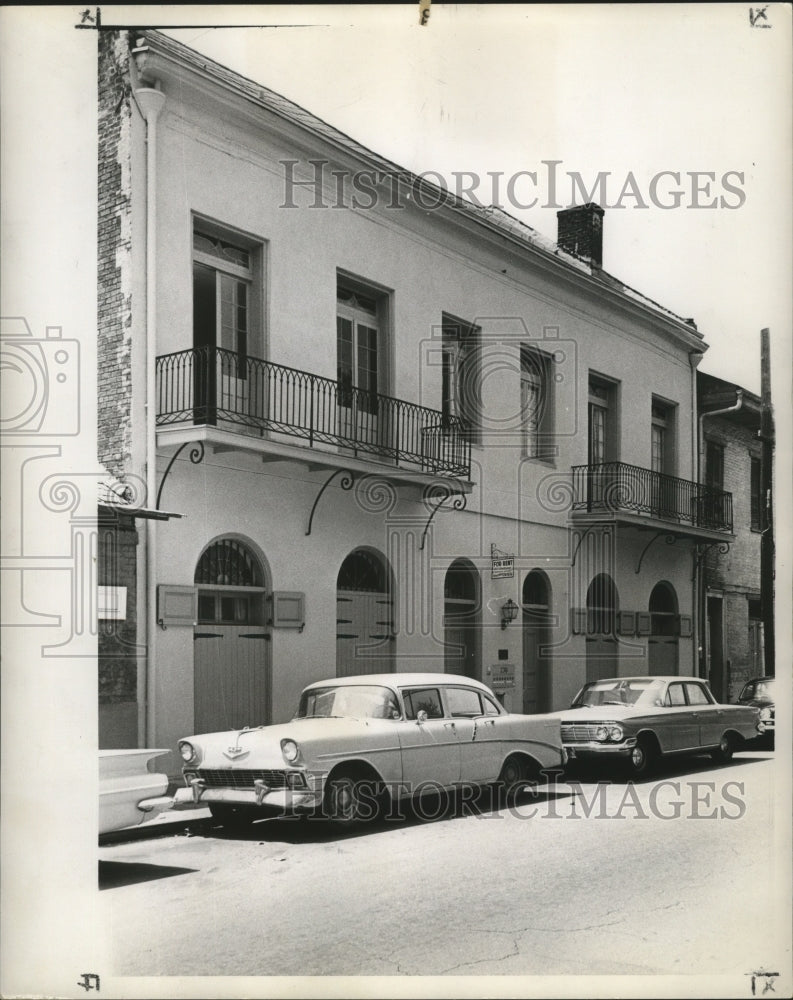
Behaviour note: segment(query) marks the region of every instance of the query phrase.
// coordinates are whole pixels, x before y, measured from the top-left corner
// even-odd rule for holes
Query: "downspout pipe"
[[[739,411],[743,405],[743,389],[737,389],[736,402],[728,407],[712,410],[699,414],[697,424],[697,482],[701,483],[702,461],[702,455],[704,440],[704,420],[708,417],[719,416]],[[705,627],[706,605],[706,591],[703,565],[701,572],[702,579],[697,579],[698,598],[703,636],[707,636],[707,631]],[[704,649],[703,663],[707,663],[708,650]]]
[[[140,87],[135,90],[135,99],[146,123],[146,353],[145,365],[146,469],[147,503],[153,507],[157,493],[156,470],[156,358],[157,296],[156,292],[157,270],[156,244],[157,238],[157,120],[165,102],[165,96],[157,84],[153,87]],[[146,618],[147,664],[145,744],[150,747],[156,745],[156,679],[155,674],[156,652],[156,520],[150,518],[146,523]]]
[[[689,351],[689,357],[691,372],[691,410],[692,414],[691,427],[691,461],[694,469],[695,483],[699,484],[699,456],[698,431],[697,368],[703,356],[703,351]],[[693,640],[692,644],[694,660],[693,666],[694,676],[700,676],[700,650],[701,634],[705,632],[701,627],[702,608],[700,596],[700,572],[697,561],[695,546],[692,580]]]
[[[730,406],[719,409],[707,411],[699,415],[698,422],[697,467],[697,477],[699,483],[700,476],[702,457],[703,436],[704,420],[709,417],[719,416],[735,412],[742,410],[744,391],[740,388],[736,390],[736,402]]]

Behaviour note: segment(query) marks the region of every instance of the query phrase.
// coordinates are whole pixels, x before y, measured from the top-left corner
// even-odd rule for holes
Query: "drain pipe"
[[[165,101],[165,95],[161,92],[158,81],[154,87],[140,87],[135,90],[135,99],[146,123],[146,371],[145,389],[147,505],[154,506],[157,493],[156,472],[156,329],[157,307],[156,284],[157,277],[156,256],[157,219],[157,120]],[[155,675],[156,639],[156,519],[146,519],[146,629],[147,651],[146,669],[145,746],[154,746],[156,741],[156,679]]]
[[[699,484],[701,476],[702,454],[704,439],[704,420],[708,417],[719,416],[739,411],[743,405],[743,389],[737,389],[736,402],[728,407],[707,411],[698,415],[697,426],[697,481]],[[703,647],[703,666],[707,661],[709,651],[707,647],[707,630],[704,624],[707,610],[706,605],[706,591],[703,567],[697,575],[697,599],[702,621]]]
[[[691,373],[691,400],[692,410],[691,433],[691,459],[695,476],[695,483],[699,486],[699,454],[697,412],[697,368],[704,355],[701,351],[689,351],[689,358]],[[699,571],[695,545],[692,577],[691,578],[692,586],[693,634],[694,676],[701,676],[700,669],[700,627],[701,611]]]

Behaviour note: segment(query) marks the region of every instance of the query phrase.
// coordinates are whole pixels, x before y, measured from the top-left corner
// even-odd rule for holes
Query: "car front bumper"
[[[628,757],[636,744],[635,737],[618,743],[612,743],[595,741],[571,743],[563,745],[569,762],[578,759],[596,757]]]
[[[321,801],[321,792],[308,789],[269,789],[262,787],[250,789],[246,788],[202,787],[200,783],[191,782],[191,787],[177,790],[173,799],[174,810],[193,809],[197,807],[221,804],[254,808],[262,813],[275,816],[292,814],[311,813],[317,809]]]

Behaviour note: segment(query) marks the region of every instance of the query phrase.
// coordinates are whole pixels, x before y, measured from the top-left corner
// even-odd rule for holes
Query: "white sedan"
[[[295,717],[290,723],[189,737],[179,742],[186,787],[175,794],[176,809],[207,805],[215,818],[228,824],[245,823],[261,816],[319,812],[341,823],[353,824],[375,817],[391,801],[466,784],[479,785],[499,781],[511,788],[536,776],[541,769],[561,768],[565,761],[558,718],[509,714],[486,685],[467,677],[435,673],[392,673],[331,679],[312,684],[303,691]]]
[[[150,762],[169,752],[161,749],[116,749],[99,751],[99,833],[101,834],[136,825],[173,806],[173,799],[165,795],[168,785],[167,775],[151,771],[149,767]]]

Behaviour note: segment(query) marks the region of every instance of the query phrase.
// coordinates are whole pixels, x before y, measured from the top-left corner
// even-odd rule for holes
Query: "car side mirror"
[[[428,717],[426,710],[419,710],[416,717],[417,724],[422,725],[427,721]]]
[[[659,699],[655,699],[654,704],[657,707],[665,707],[665,703],[662,699],[658,698]]]

